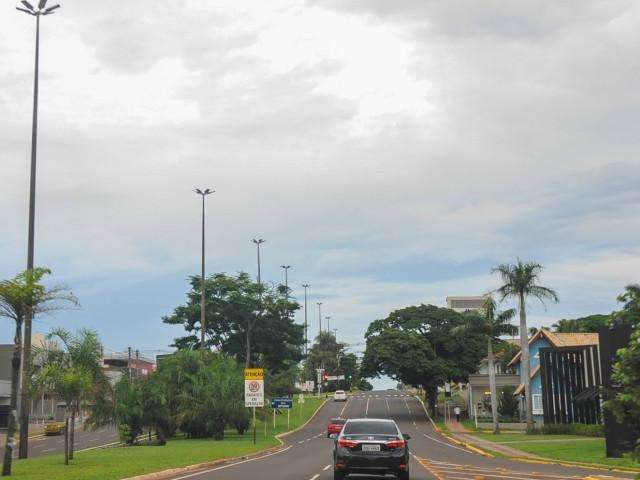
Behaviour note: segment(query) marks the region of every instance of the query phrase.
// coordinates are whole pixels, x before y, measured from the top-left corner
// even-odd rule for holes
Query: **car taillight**
[[[337,441],[338,446],[346,448],[353,448],[357,446],[359,442],[342,438],[341,438]]]
[[[398,439],[396,440],[392,440],[385,442],[386,447],[390,449],[395,449],[404,448],[405,446],[405,441],[402,439]]]

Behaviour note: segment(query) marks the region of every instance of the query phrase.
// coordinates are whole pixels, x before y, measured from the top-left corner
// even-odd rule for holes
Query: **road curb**
[[[475,453],[488,458],[495,458],[495,455],[475,446],[468,443],[455,438],[444,432],[433,420],[429,414],[423,401],[417,396],[414,397],[419,401],[425,412],[434,429],[437,432],[451,442],[458,445],[463,447]]]
[[[270,454],[274,454],[287,448],[282,440],[282,438],[298,431],[307,426],[316,416],[322,407],[327,403],[328,399],[325,399],[316,409],[309,419],[302,425],[293,430],[281,433],[273,437],[281,444],[278,446],[272,447],[257,451],[247,455],[223,458],[206,462],[149,473],[126,478],[121,480],[159,480],[179,474],[195,472],[199,470],[203,470],[214,467],[220,466],[242,460],[246,460]]]

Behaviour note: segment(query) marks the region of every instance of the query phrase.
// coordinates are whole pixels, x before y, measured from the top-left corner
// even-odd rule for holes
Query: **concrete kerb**
[[[248,460],[258,457],[277,453],[287,448],[282,440],[283,437],[294,433],[306,427],[326,403],[328,399],[325,399],[317,408],[309,419],[302,425],[296,429],[279,434],[275,436],[276,440],[281,444],[276,447],[272,447],[265,449],[246,455],[234,457],[229,457],[182,467],[164,470],[157,472],[148,473],[126,478],[121,480],[161,480],[179,474],[196,472],[197,471],[232,463],[237,461]]]
[[[579,467],[601,471],[625,473],[640,473],[640,468],[624,467],[611,467],[600,464],[593,464],[578,462],[556,460],[543,458],[539,459],[507,455],[500,455],[507,459],[521,462],[537,464],[552,464],[571,467]],[[480,448],[454,438],[444,432],[438,427],[430,416],[422,399],[416,396],[415,398],[420,402],[428,418],[432,424],[435,430],[449,440],[470,450],[480,454],[489,458],[495,458],[495,455]]]
[[[448,440],[453,443],[463,447],[475,453],[488,458],[495,458],[495,455],[475,446],[468,443],[455,438],[448,434],[443,431],[433,420],[429,414],[423,401],[417,396],[414,397],[419,401],[425,412],[434,429],[440,434]]]

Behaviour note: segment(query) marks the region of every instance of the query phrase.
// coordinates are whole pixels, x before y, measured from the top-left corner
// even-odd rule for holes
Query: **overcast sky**
[[[160,319],[185,299],[188,275],[199,272],[200,204],[193,187],[213,187],[217,192],[208,198],[208,272],[257,271],[252,237],[262,236],[264,279],[282,281],[281,263],[291,264],[290,284],[301,299],[301,283],[310,282],[310,320],[316,333],[318,298],[341,339],[357,344],[369,322],[401,307],[423,302],[444,305],[445,296],[482,294],[498,286],[490,267],[519,258],[544,263],[543,283],[557,290],[562,301],[545,309],[532,302],[532,325],[549,325],[558,319],[616,309],[615,297],[627,283],[640,281],[640,54],[640,2],[633,0],[564,2],[444,1],[413,0],[153,2],[65,0],[60,11],[42,20],[36,264],[54,269],[53,281],[69,285],[82,302],[82,310],[39,319],[35,329],[43,332],[54,326],[96,328],[109,349],[165,350],[182,329],[163,325]],[[3,2],[0,18],[0,278],[9,278],[25,267],[35,19],[14,11],[12,2]],[[11,326],[5,321],[0,340],[10,341]]]

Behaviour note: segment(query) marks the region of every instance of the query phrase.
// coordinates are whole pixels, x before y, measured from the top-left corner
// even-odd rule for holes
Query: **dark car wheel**
[[[346,474],[346,472],[340,471],[334,469],[334,480],[342,480],[345,478]]]
[[[400,472],[398,475],[398,480],[410,480],[410,474],[408,470],[406,471]]]

